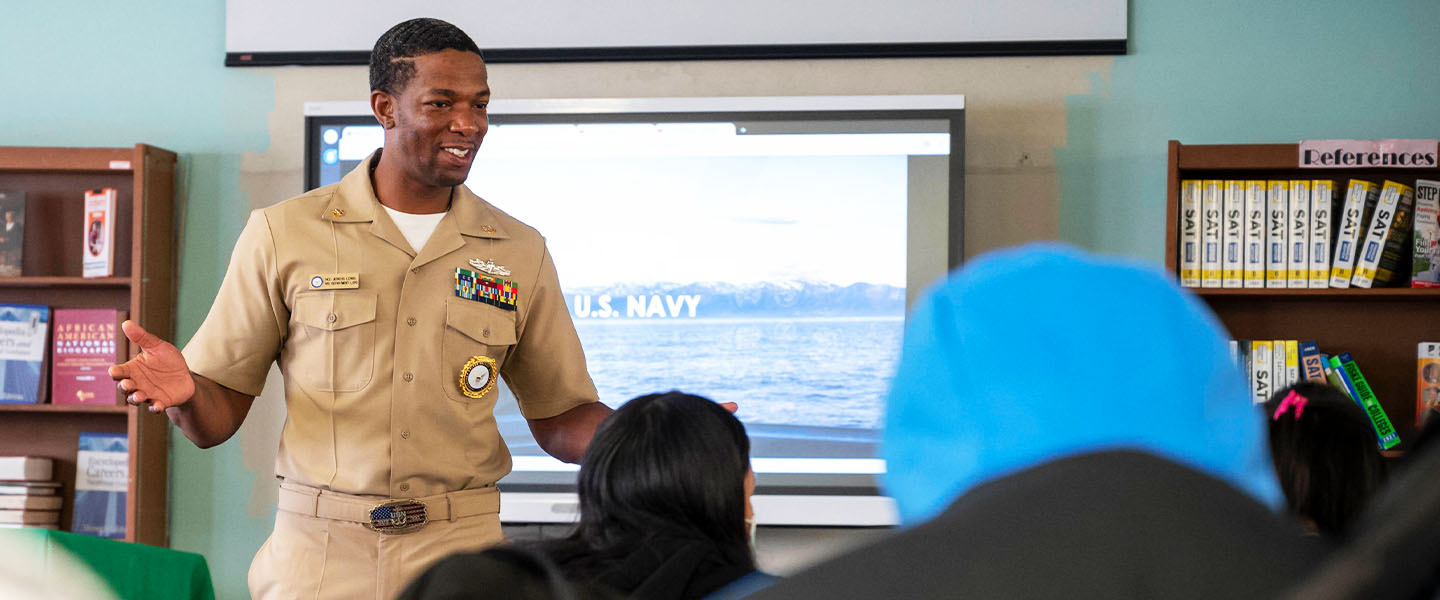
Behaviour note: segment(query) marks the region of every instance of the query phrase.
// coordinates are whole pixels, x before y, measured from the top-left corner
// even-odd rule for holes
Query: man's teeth
[[[443,150],[462,158],[466,157],[468,155],[469,149],[445,148]]]

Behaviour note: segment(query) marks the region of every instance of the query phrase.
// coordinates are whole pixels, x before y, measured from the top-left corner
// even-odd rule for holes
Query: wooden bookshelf
[[[26,192],[25,229],[21,277],[0,277],[0,303],[46,304],[52,308],[115,308],[127,311],[131,318],[165,339],[173,338],[176,289],[175,153],[141,143],[131,148],[46,148],[0,147],[0,189]],[[0,404],[0,455],[37,455],[56,459],[55,479],[61,483],[65,499],[60,518],[61,529],[68,529],[72,518],[78,437],[81,432],[122,433],[128,435],[130,478],[127,495],[125,540],[160,546],[168,545],[167,521],[169,426],[166,417],[124,405],[117,392],[114,405],[98,406]],[[118,190],[113,277],[85,278],[81,276],[81,240],[84,190],[112,187]]]
[[[1237,339],[1291,339],[1317,342],[1323,351],[1351,352],[1401,437],[1403,450],[1416,433],[1416,390],[1417,347],[1420,342],[1440,340],[1440,289],[1391,288],[1369,289],[1194,289]],[[1387,179],[1413,185],[1416,179],[1440,179],[1440,169],[1342,168],[1315,169],[1298,167],[1298,144],[1210,145],[1186,145],[1170,140],[1168,158],[1165,265],[1174,273],[1180,268],[1178,256],[1180,181],[1190,179],[1334,179],[1342,192],[1348,179],[1362,179],[1380,183]]]

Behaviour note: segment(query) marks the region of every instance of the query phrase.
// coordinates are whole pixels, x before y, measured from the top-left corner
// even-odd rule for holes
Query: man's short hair
[[[396,96],[406,87],[416,71],[412,58],[451,49],[473,53],[483,58],[482,52],[469,36],[453,24],[435,18],[416,18],[399,23],[380,36],[371,53],[369,66],[370,86],[372,91],[379,90]]]

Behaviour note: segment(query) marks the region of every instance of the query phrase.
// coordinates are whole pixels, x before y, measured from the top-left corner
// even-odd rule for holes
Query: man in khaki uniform
[[[453,25],[430,18],[400,23],[379,39],[371,58],[372,109],[385,130],[385,145],[339,182],[251,214],[210,314],[182,353],[128,321],[122,328],[144,351],[136,359],[110,369],[130,403],[164,411],[197,446],[221,444],[238,429],[276,359],[284,375],[287,416],[276,465],[281,484],[275,530],[255,558],[249,577],[255,598],[390,598],[427,566],[451,552],[500,543],[498,479],[510,471],[511,460],[493,419],[496,377],[504,375],[542,448],[563,461],[578,462],[597,424],[611,411],[599,402],[541,234],[480,199],[462,185],[488,126],[486,111],[489,95],[485,66],[475,43]]]

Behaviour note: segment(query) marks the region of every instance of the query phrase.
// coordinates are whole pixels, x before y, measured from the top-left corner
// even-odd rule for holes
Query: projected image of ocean
[[[681,321],[584,322],[576,325],[590,364],[590,373],[606,402],[612,404],[647,393],[675,389],[741,405],[736,415],[748,424],[795,425],[846,428],[875,428],[880,426],[884,395],[897,358],[903,321],[898,318],[834,318],[789,319],[712,319]]]
[[[758,456],[873,457],[883,413],[884,398],[898,359],[903,326],[904,289],[896,286],[860,283],[845,285],[788,281],[741,285],[727,284],[651,285],[571,290],[565,294],[587,357],[588,368],[603,401],[614,406],[641,395],[676,389],[739,405],[737,416],[745,423]],[[504,414],[504,401],[496,411],[502,427],[523,438],[524,419]],[[510,448],[518,454],[528,453],[530,441]]]
[[[678,390],[736,404],[752,443],[752,456],[791,458],[875,458],[886,392],[898,358],[905,306],[909,156],[835,152],[836,137],[805,138],[799,131],[771,136],[749,134],[733,123],[695,125],[611,124],[566,137],[566,144],[549,144],[543,159],[523,154],[488,157],[473,179],[476,192],[543,233],[601,400],[614,407],[638,395]],[[514,456],[543,455],[504,389],[496,408],[496,420]],[[604,151],[556,157],[554,149],[601,142]],[[780,152],[771,144],[742,151],[757,143],[796,143],[810,139],[805,153]],[[714,147],[734,150],[711,155]]]

